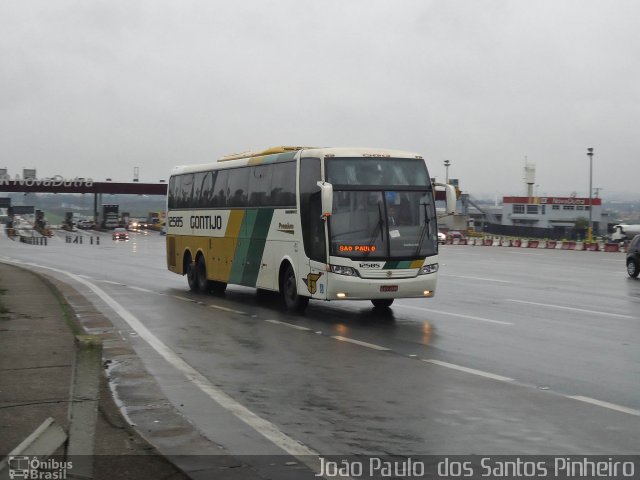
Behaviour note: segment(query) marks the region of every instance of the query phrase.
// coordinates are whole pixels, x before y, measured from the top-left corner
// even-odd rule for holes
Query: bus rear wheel
[[[192,260],[190,255],[185,259],[186,269],[186,274],[189,287],[192,292],[197,292],[199,288],[198,284],[197,275],[197,269],[196,265]]]
[[[394,300],[395,299],[373,299],[371,301],[375,309],[376,308],[387,308],[391,306]]]
[[[198,256],[196,263],[196,276],[197,286],[199,291],[205,293],[210,290],[210,283],[207,279],[206,263],[203,256]]]
[[[291,312],[295,312],[302,313],[306,308],[310,298],[298,295],[296,277],[293,269],[291,265],[288,265],[282,278],[281,285],[281,291],[286,309]]]

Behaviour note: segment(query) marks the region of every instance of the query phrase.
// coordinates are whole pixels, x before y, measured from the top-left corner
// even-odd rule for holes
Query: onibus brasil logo
[[[59,461],[54,459],[41,460],[37,457],[21,456],[9,456],[8,460],[9,474],[9,479],[54,480],[63,480],[67,479],[67,471],[72,468],[72,462]]]

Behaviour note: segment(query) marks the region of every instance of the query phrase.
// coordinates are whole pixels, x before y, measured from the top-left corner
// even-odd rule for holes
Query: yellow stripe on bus
[[[414,268],[418,268],[422,267],[423,263],[424,263],[424,259],[420,260],[416,260],[412,261],[409,268],[413,269]]]
[[[224,237],[216,238],[212,238],[212,249],[211,253],[212,263],[212,268],[208,269],[208,278],[214,280],[224,282],[228,282],[237,246],[245,210],[231,210]]]

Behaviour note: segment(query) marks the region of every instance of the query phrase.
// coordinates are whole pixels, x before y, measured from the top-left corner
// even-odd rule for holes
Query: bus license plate
[[[398,286],[396,285],[382,285],[384,286],[380,286],[380,292],[397,292],[398,290]]]

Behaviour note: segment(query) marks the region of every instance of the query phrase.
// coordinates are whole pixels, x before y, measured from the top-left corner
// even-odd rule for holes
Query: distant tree
[[[587,218],[583,217],[578,217],[580,218],[577,218],[574,224],[574,228],[577,230],[583,230],[587,229],[589,224],[589,220]]]

